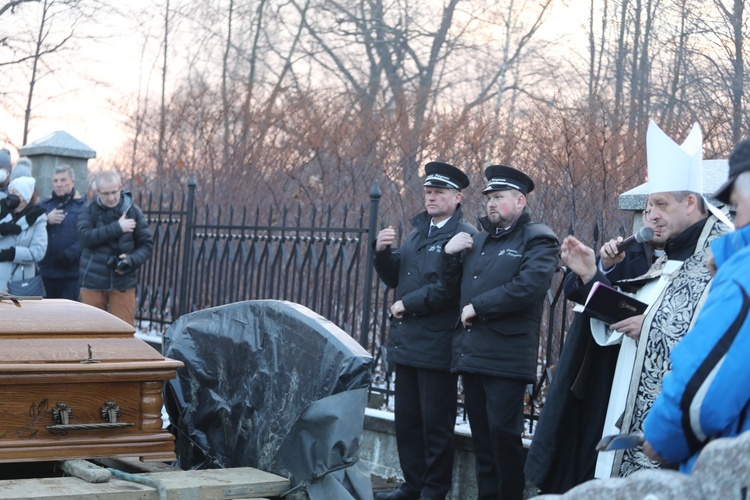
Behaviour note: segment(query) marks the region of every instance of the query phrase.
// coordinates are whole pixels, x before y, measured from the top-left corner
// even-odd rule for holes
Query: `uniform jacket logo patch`
[[[506,255],[511,258],[521,258],[522,254],[516,250],[514,249],[502,249],[498,254],[498,256],[506,256]]]

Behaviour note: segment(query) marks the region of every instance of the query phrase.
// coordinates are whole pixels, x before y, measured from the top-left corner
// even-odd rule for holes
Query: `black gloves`
[[[0,250],[0,262],[7,261],[13,261],[15,257],[16,249],[15,247],[11,247],[6,249]]]
[[[35,206],[29,210],[25,217],[26,217],[28,225],[31,226],[33,225],[40,215],[46,213],[44,208],[39,206]]]
[[[21,233],[21,227],[15,223],[9,222],[0,223],[0,236],[11,235],[17,235]]]

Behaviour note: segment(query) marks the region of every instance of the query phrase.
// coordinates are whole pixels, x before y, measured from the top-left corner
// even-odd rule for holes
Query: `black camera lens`
[[[122,273],[126,273],[130,271],[132,268],[132,266],[130,262],[127,258],[118,260],[116,267],[116,270]]]

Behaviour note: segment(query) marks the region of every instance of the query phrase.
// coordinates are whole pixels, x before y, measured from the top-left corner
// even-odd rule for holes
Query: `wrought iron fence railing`
[[[271,207],[196,207],[195,182],[192,178],[184,195],[141,194],[136,200],[150,224],[155,243],[153,257],[140,269],[136,319],[153,327],[166,327],[184,313],[242,300],[265,299],[289,300],[306,306],[332,321],[354,338],[375,357],[377,366],[383,371],[381,346],[386,344],[388,329],[388,308],[392,300],[392,291],[377,281],[372,264],[372,241],[377,231],[380,191],[376,183],[370,194],[369,211],[364,207],[321,210],[315,207],[283,208],[277,211]],[[559,354],[568,318],[562,287],[561,268],[548,295],[540,336],[538,381],[529,388],[527,415],[533,424],[549,373]],[[372,389],[388,396],[392,393],[389,376],[381,372],[382,383]]]

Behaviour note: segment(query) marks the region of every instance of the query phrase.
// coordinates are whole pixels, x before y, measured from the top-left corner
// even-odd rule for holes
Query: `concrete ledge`
[[[364,461],[369,468],[371,474],[392,480],[394,488],[398,487],[404,479],[400,468],[395,434],[394,419],[394,413],[367,408],[365,414],[363,438],[359,453],[360,460]],[[451,495],[451,499],[458,499],[477,498],[477,493],[475,475],[475,461],[470,431],[468,424],[458,424],[456,428],[456,453],[454,463]]]

